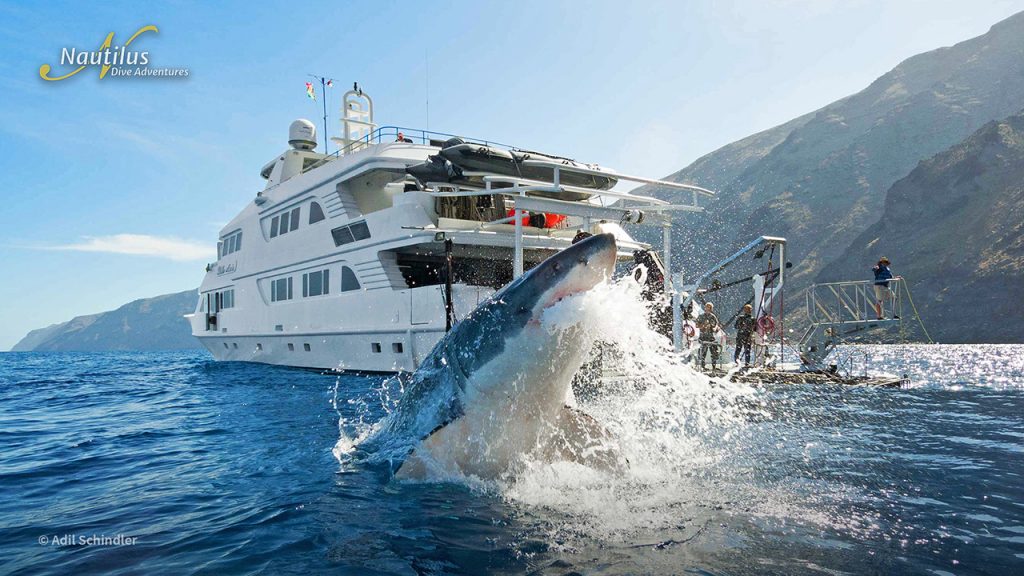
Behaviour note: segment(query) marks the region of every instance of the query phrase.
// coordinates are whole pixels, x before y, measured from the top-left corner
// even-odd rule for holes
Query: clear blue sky
[[[0,234],[0,350],[9,348],[28,331],[79,315],[112,309],[133,299],[197,287],[220,228],[260,190],[259,168],[285,147],[288,123],[301,116],[320,122],[320,107],[303,96],[307,72],[321,73],[339,79],[330,106],[355,79],[374,97],[378,123],[425,127],[429,69],[429,129],[478,136],[604,164],[625,172],[661,177],[726,143],[778,124],[857,91],[907,57],[984,33],[992,24],[1024,8],[1024,1],[797,1],[763,2],[481,1],[454,2],[289,2],[270,7],[251,2],[87,3],[0,3],[0,146],[4,188]],[[99,78],[93,67],[63,82],[44,82],[37,76],[40,64],[58,65],[61,47],[96,48],[110,31],[121,41],[145,24],[157,25],[159,33],[140,36],[133,48],[149,50],[152,66],[190,68],[187,80]]]

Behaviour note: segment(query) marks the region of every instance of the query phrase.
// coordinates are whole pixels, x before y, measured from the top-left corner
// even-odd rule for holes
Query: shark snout
[[[612,275],[616,260],[616,245],[614,237],[610,234],[600,234],[583,240],[554,256],[547,262],[550,274],[559,278],[544,304],[545,308],[554,304],[569,296],[589,290]]]

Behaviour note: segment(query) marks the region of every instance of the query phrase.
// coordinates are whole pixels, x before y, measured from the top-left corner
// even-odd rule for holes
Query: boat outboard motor
[[[462,170],[440,155],[430,155],[426,162],[407,167],[406,172],[415,178],[422,184],[429,182],[451,182],[462,178]]]

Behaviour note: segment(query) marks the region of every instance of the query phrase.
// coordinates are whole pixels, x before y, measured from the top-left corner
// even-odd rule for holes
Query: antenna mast
[[[326,104],[326,88],[333,85],[334,80],[326,77],[313,74],[307,74],[311,77],[317,79],[321,82],[321,89],[323,112],[323,118],[324,132],[323,136],[324,140],[324,153],[329,155],[328,140],[328,125],[327,120],[328,118]]]

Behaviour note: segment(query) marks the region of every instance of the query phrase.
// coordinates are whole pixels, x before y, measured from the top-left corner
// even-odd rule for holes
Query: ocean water
[[[632,468],[623,475],[604,474],[569,463],[524,462],[516,474],[495,481],[397,482],[388,463],[359,456],[358,437],[384,416],[401,395],[398,379],[213,361],[203,352],[129,353],[0,353],[0,573],[19,574],[821,574],[1024,574],[1024,346],[853,346],[842,351],[865,370],[909,373],[914,383],[904,390],[827,386],[730,387],[692,375],[646,384],[628,380],[597,395],[585,406],[619,436]]]

